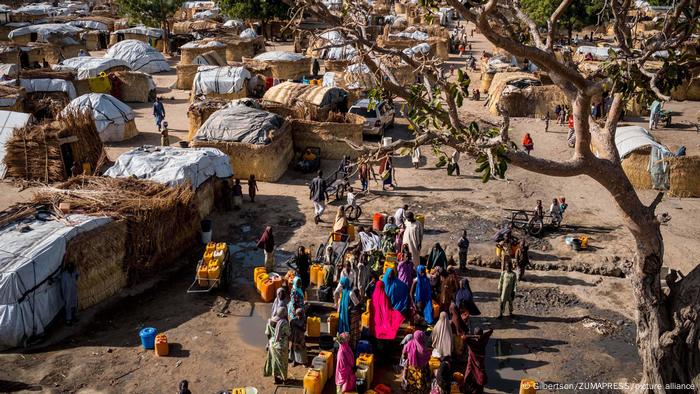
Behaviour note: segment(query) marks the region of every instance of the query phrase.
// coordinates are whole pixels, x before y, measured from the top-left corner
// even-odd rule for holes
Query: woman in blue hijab
[[[417,313],[421,314],[427,324],[432,324],[436,321],[433,316],[432,299],[432,293],[430,281],[427,275],[426,266],[420,265],[416,268],[417,274],[416,280],[414,279],[411,291],[411,297]]]
[[[294,316],[297,309],[302,309],[304,312],[304,293],[302,289],[302,279],[298,276],[293,279],[293,287],[291,293],[290,300],[288,304],[288,316]]]
[[[350,312],[349,314],[351,285],[350,280],[348,277],[345,276],[341,278],[339,283],[340,291],[339,293],[340,299],[338,303],[338,334],[350,332]]]
[[[393,269],[389,268],[385,273],[382,279],[385,285],[385,292],[390,301],[393,308],[394,309],[400,312],[405,312],[409,304],[409,290],[407,285],[398,279]]]

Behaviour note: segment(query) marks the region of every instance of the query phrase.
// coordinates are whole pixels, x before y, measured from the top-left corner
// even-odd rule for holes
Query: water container
[[[386,147],[392,144],[392,137],[384,137],[382,140],[382,144],[385,148]]]
[[[209,280],[216,280],[220,278],[221,270],[219,265],[217,264],[210,264],[207,270],[207,276]]]
[[[273,301],[274,300],[276,295],[273,283],[273,281],[269,279],[267,279],[262,282],[260,294],[264,302],[268,303]]]
[[[329,377],[327,363],[327,359],[320,356],[317,356],[312,359],[312,368],[319,371],[321,375],[321,385],[324,387]]]
[[[420,222],[421,222],[422,225],[425,226],[425,216],[421,214],[416,214],[415,217],[416,220]]]
[[[388,268],[389,269],[396,269],[396,262],[386,261],[385,260],[383,268],[383,272],[386,272]]]
[[[329,327],[329,334],[333,336],[336,336],[338,331],[338,312],[334,312],[330,314],[329,315],[327,319],[327,323]]]
[[[326,359],[327,372],[327,376],[332,377],[334,376],[334,355],[332,351],[329,351],[321,350],[318,357],[322,357],[322,358]]]
[[[377,394],[391,394],[392,392],[391,388],[383,384],[377,384],[379,385],[375,386],[374,391],[376,391]]]
[[[197,273],[197,277],[198,285],[202,287],[206,287],[209,285],[208,280],[208,266],[203,263],[199,265]]]
[[[144,349],[155,349],[155,339],[157,332],[155,328],[149,327],[144,327],[139,333],[141,340],[142,345]]]
[[[309,369],[304,377],[303,384],[305,394],[321,394],[322,389],[320,372],[313,369]]]
[[[211,242],[212,238],[212,231],[208,231],[204,232],[204,230],[201,234],[201,242],[204,244]]]
[[[525,379],[521,379],[520,385],[519,394],[535,394],[536,392],[536,381],[532,380],[533,379],[523,378]]]
[[[169,344],[168,346],[167,336],[164,334],[158,334],[155,338],[154,346],[155,348],[155,352],[157,356],[167,356],[169,353]]]
[[[359,340],[356,347],[356,354],[371,354],[373,353],[372,346],[370,342],[366,340]]]
[[[382,213],[375,213],[373,216],[373,222],[372,227],[374,231],[382,231],[384,227],[385,223],[385,215]]]
[[[318,272],[323,269],[322,268],[319,264],[312,264],[310,267],[310,283],[314,285],[318,285]]]
[[[266,273],[266,271],[265,267],[254,267],[253,274],[254,284],[255,282],[256,288],[257,286],[257,276],[262,273]]]
[[[260,293],[262,292],[262,285],[264,281],[269,279],[269,275],[266,273],[262,273],[258,275],[257,280],[256,290]]]
[[[369,309],[361,315],[361,323],[362,327],[370,328],[370,319],[371,318]]]
[[[435,371],[439,368],[440,364],[440,359],[435,357],[431,357],[429,361],[429,365],[430,371],[431,376],[435,376]]]
[[[325,269],[320,269],[317,274],[318,275],[317,279],[317,283],[319,287],[323,285],[325,280],[325,274],[326,276]]]
[[[374,355],[366,353],[360,353],[357,359],[356,364],[357,368],[364,367],[366,368],[366,375],[364,379],[370,386],[373,380],[374,366]],[[358,344],[359,346],[359,341]]]
[[[349,224],[348,227],[348,241],[351,242],[355,241],[356,235],[355,227],[351,224]]]
[[[460,384],[462,383],[464,379],[464,375],[462,373],[458,372],[454,372],[453,375],[453,381],[456,382]]]
[[[207,244],[205,250],[205,255],[208,253],[212,253],[216,250],[216,246],[217,244],[213,242],[211,242]]]
[[[320,318],[318,317],[308,317],[307,320],[307,336],[312,338],[316,338],[320,337]]]

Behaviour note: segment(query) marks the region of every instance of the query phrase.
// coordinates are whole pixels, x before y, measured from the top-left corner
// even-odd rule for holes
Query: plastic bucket
[[[385,147],[389,146],[393,141],[392,137],[384,137],[382,140],[382,145]]]
[[[155,349],[155,339],[157,332],[155,328],[151,327],[144,327],[139,333],[142,345],[144,349]]]

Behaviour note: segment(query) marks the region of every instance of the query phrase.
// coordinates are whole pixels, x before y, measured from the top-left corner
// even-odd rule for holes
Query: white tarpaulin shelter
[[[220,67],[212,66],[200,66],[193,81],[193,90],[195,95],[211,93],[223,94],[230,93],[236,93],[246,88],[246,81],[250,79],[251,75],[249,71],[243,67],[225,66]]]
[[[626,126],[616,128],[615,143],[617,147],[620,158],[623,159],[632,152],[640,148],[650,146],[665,150],[667,149],[655,140],[651,134],[644,128],[637,126]]]
[[[306,57],[301,54],[291,52],[279,51],[273,51],[269,52],[265,52],[254,57],[255,60],[262,61],[298,61],[302,60]]]
[[[104,142],[114,142],[125,140],[125,133],[126,123],[134,119],[136,115],[130,107],[109,94],[90,93],[80,96],[73,100],[62,110],[62,114],[66,114],[73,111],[78,112],[90,112],[93,116],[100,139]]]
[[[62,92],[66,93],[70,100],[74,99],[76,96],[76,91],[72,82],[61,79],[20,79],[20,85],[24,88],[27,93],[42,92]]]
[[[402,52],[408,56],[411,57],[415,56],[419,54],[428,55],[431,49],[430,45],[427,43],[422,43],[410,48],[405,48]]]
[[[283,118],[278,115],[262,110],[249,107],[242,103],[234,103],[213,113],[202,125],[198,130],[194,139],[206,141],[216,141],[237,142],[253,144],[265,144],[269,143],[269,136],[272,131],[280,129],[284,122]]]
[[[208,41],[204,42],[200,41],[193,41],[185,44],[180,47],[182,49],[206,48],[211,48],[212,50],[215,48],[221,48],[227,46],[223,43],[218,41]]]
[[[52,16],[57,14],[56,8],[48,4],[31,4],[24,6],[20,7],[15,10],[14,9],[14,13],[22,13],[32,15],[50,15]]]
[[[151,74],[170,70],[170,66],[167,62],[163,54],[148,44],[137,40],[124,40],[116,44],[110,48],[105,55],[105,58],[118,59],[125,61],[130,66],[132,70],[145,72]]]
[[[183,3],[182,7],[185,8],[210,8],[215,6],[215,2],[211,1],[187,1]]]
[[[225,22],[224,22],[223,26],[225,27],[229,27],[234,28],[234,27],[238,28],[246,26],[245,25],[243,22],[243,21],[236,19],[232,19]]]
[[[110,34],[131,34],[142,35],[158,39],[163,37],[164,33],[162,29],[142,26],[135,27],[117,30]]]
[[[429,39],[429,35],[427,33],[417,30],[413,31],[407,31],[396,33],[389,34],[389,38],[397,38],[410,39],[418,41],[426,41]]]
[[[0,229],[0,348],[23,346],[30,337],[43,334],[46,326],[52,321],[64,306],[60,283],[61,268],[68,241],[79,234],[109,223],[112,219],[104,217],[93,217],[81,215],[69,215],[62,221],[47,215],[39,219],[33,218],[21,221],[30,231],[20,231],[14,223]]]
[[[228,155],[215,148],[193,148],[155,147],[147,145],[127,152],[120,155],[114,165],[106,171],[104,175],[115,178],[132,177],[150,180],[171,186],[176,186],[189,180],[194,190],[211,177],[226,178],[233,175]]]
[[[585,56],[586,54],[590,54],[594,60],[607,60],[609,56],[609,50],[613,49],[612,50],[616,52],[620,50],[616,48],[607,47],[585,46],[581,46],[576,49],[577,54]]]
[[[60,65],[54,65],[52,68],[56,70],[67,70],[76,72],[78,79],[96,78],[101,72],[117,67],[125,67],[130,68],[129,64],[125,61],[120,59],[104,58],[100,58],[85,56],[80,56],[63,60]]]
[[[83,30],[77,27],[66,24],[39,24],[35,25],[31,25],[18,28],[8,33],[8,38],[12,39],[13,38],[23,36],[29,34],[36,33],[38,40],[46,40],[53,35],[66,36],[76,35]]]
[[[95,30],[99,31],[108,32],[109,28],[107,24],[95,20],[83,19],[81,20],[76,20],[67,22],[67,24],[72,26],[77,27],[88,30]]]
[[[254,38],[258,37],[258,35],[252,28],[248,28],[244,30],[239,34],[240,39],[241,38],[246,38],[246,39],[250,38]]]
[[[13,79],[17,77],[19,69],[17,64],[0,64],[0,78],[7,76],[11,78],[9,79]]]
[[[0,179],[4,179],[7,169],[4,161],[5,155],[5,144],[12,136],[15,129],[21,128],[27,125],[31,118],[31,114],[8,111],[0,111]]]

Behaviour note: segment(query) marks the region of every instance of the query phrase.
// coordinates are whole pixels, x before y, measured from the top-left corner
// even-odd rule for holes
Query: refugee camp
[[[358,394],[605,393],[699,393],[700,379],[700,0],[56,0],[51,2],[6,0],[0,6],[0,393]]]

